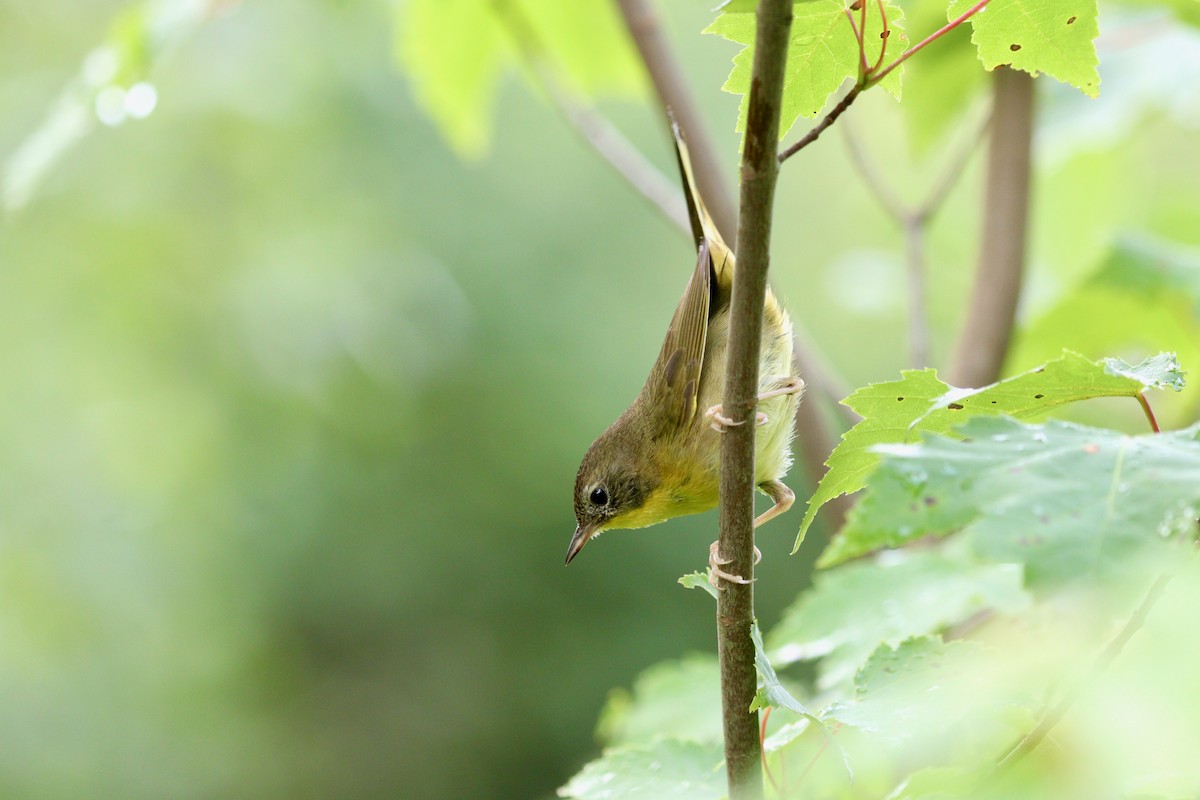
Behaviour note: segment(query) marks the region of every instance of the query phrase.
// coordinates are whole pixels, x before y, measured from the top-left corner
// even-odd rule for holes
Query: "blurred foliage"
[[[570,487],[580,454],[638,389],[690,268],[689,243],[629,192],[520,80],[501,28],[473,27],[486,3],[127,0],[0,0],[0,148],[8,213],[0,230],[0,549],[0,738],[0,795],[16,797],[549,797],[594,753],[593,721],[604,706],[599,743],[616,748],[568,784],[582,792],[609,773],[603,763],[668,763],[716,797],[714,724],[691,699],[710,695],[712,636],[711,601],[674,583],[703,563],[716,521],[711,514],[605,540],[567,570],[560,563],[571,530]],[[1200,241],[1200,165],[1193,159],[1200,38],[1148,4],[1136,11],[1102,8],[1099,100],[1043,85],[1031,274],[1010,375],[1074,349],[1091,359],[1177,352],[1185,367],[1200,365],[1194,266]],[[890,765],[914,759],[912,739],[881,750],[870,736],[905,696],[853,672],[858,664],[910,666],[942,658],[981,673],[953,686],[1001,709],[990,727],[948,722],[938,753],[1008,743],[1045,698],[1045,678],[1093,651],[1129,616],[1141,586],[1078,589],[1029,605],[1013,573],[943,549],[908,568],[933,595],[885,596],[892,580],[851,571],[890,568],[886,558],[831,571],[807,602],[862,581],[863,633],[840,626],[828,652],[810,621],[790,641],[808,643],[779,677],[809,708],[825,708],[809,662],[829,652],[846,696],[834,745],[811,722],[773,710],[767,748],[810,788],[846,786],[839,747],[855,765],[860,796],[922,797],[975,780],[958,767],[923,769],[896,786]],[[773,281],[795,316],[853,386],[891,379],[904,366],[901,237],[855,177],[833,132],[782,172]],[[994,787],[995,796],[1163,796],[1191,784],[1199,697],[1187,667],[1200,579],[1188,565],[1127,649],[1041,752]],[[900,186],[922,196],[987,82],[947,78],[967,37],[908,61],[904,104],[871,92],[847,116]],[[589,95],[669,173],[673,163],[654,108],[605,98],[639,96],[640,78],[605,2],[575,15],[532,1],[525,7],[574,90]],[[929,231],[934,359],[950,352],[974,255],[979,169],[973,162]],[[718,92],[738,48],[699,31],[714,21],[709,3],[660,3],[667,27],[732,171],[738,98]],[[806,583],[816,547],[787,558],[791,529],[778,522],[762,532],[757,604],[771,654],[788,652],[775,626]],[[1110,428],[1145,430],[1135,402],[1080,404],[1076,418]],[[1200,410],[1195,387],[1153,401],[1163,427],[1186,427]],[[986,610],[998,617],[966,646],[938,641],[936,633]],[[967,562],[987,590],[968,597],[939,563]],[[922,37],[945,9],[905,3],[910,36]],[[651,736],[691,731],[695,742],[649,744]],[[446,143],[492,156],[465,166]],[[998,651],[1011,672],[988,672]]]

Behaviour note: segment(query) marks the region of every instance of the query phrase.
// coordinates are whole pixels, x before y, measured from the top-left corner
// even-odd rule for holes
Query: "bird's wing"
[[[707,241],[701,241],[696,266],[668,329],[660,354],[644,390],[655,420],[655,434],[668,434],[687,428],[695,418],[708,325],[713,272]]]

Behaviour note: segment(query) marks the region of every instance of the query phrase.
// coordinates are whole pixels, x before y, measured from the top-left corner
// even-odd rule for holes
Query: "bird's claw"
[[[729,427],[734,427],[742,425],[745,421],[736,421],[724,414],[722,405],[718,404],[711,407],[706,411],[705,416],[713,430],[722,433],[726,432]],[[761,426],[767,423],[769,418],[764,412],[756,412],[756,425]]]
[[[720,567],[730,563],[732,559],[723,559],[718,555],[719,541],[714,541],[710,546],[709,571],[709,582],[714,588],[721,589],[718,579],[722,579],[728,582],[746,585],[752,582],[756,579],[749,579],[724,571]],[[761,551],[754,545],[754,564],[760,563],[762,556]]]

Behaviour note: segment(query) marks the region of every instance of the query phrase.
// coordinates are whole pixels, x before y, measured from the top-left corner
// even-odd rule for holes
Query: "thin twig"
[[[779,169],[774,150],[778,140],[787,47],[793,16],[791,0],[759,0],[746,128],[741,165],[737,268],[734,272],[723,401],[724,413],[736,420],[753,420],[757,403],[759,359],[775,188]],[[718,595],[717,625],[726,762],[730,800],[759,800],[764,795],[756,714],[747,713],[756,692],[755,650],[750,634],[754,618],[753,583],[727,583]],[[720,533],[718,553],[733,573],[753,580],[753,495],[755,488],[755,425],[745,424],[731,428],[722,436],[720,468]]]
[[[760,736],[761,757],[762,767],[763,771],[777,796],[781,793],[780,787],[773,774],[768,763],[767,756],[765,749],[766,732],[769,719],[772,710],[772,706],[767,706],[761,715]]]
[[[880,35],[881,41],[880,53],[872,67],[868,70],[868,74],[873,74],[879,70],[884,60],[886,54],[888,41],[890,36],[889,22],[883,0],[877,0],[877,5],[880,13],[882,30]]]
[[[689,149],[699,189],[717,226],[731,247],[736,245],[736,209],[722,172],[721,163],[680,65],[668,44],[658,17],[648,0],[616,0],[617,5],[664,109],[668,109],[683,130],[687,132]]]
[[[1138,393],[1137,399],[1153,431],[1157,433],[1161,432],[1153,411],[1144,393]]]
[[[557,77],[546,48],[535,30],[518,5],[510,0],[493,0],[493,7],[502,23],[506,26],[520,55],[543,91],[570,126],[625,180],[656,207],[668,219],[690,235],[690,228],[683,199],[677,186],[669,180],[652,164],[596,109],[582,102],[571,94]]]
[[[867,10],[868,0],[857,0],[857,5],[860,17],[859,24],[859,52],[861,69],[860,78],[864,78],[869,73],[870,69],[866,63],[865,43],[867,18]]]
[[[871,83],[877,83],[906,60],[936,40],[955,28],[980,11],[988,4],[991,0],[981,0],[954,20],[949,22],[903,53],[887,67],[871,76]]]
[[[864,86],[860,83],[855,85],[837,105],[812,129],[799,140],[778,154],[777,159],[781,164],[796,153],[813,142],[849,108],[863,90]]]
[[[860,73],[859,79],[847,95],[807,134],[794,144],[780,153],[777,160],[781,163],[817,139],[854,101],[863,90],[878,83],[910,57],[958,26],[983,9],[991,0],[981,0],[957,18],[949,22],[903,53],[893,62],[880,71],[879,67],[885,53],[889,30],[886,13],[880,1],[880,12],[882,17],[883,37],[880,56],[873,67],[867,67],[865,59],[865,0],[858,0],[864,13],[861,27],[856,23],[849,9],[845,10],[859,47]]]
[[[869,69],[866,63],[864,36],[865,28],[861,29],[855,21],[850,7],[844,10],[858,45],[859,65],[859,73],[860,81],[864,78]],[[858,8],[864,8],[863,0],[859,0]]]
[[[1162,573],[1154,581],[1140,604],[1117,635],[1098,656],[1089,673],[1072,688],[1057,704],[1052,707],[1035,727],[1001,758],[992,772],[993,776],[1001,774],[1036,748],[1091,685],[1117,657],[1134,634],[1143,626],[1147,616],[1162,594],[1171,578],[1170,574]]]

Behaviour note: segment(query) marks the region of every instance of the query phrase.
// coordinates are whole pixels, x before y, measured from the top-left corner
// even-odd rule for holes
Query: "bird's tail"
[[[670,118],[689,216],[697,248],[707,239],[714,269],[719,278],[726,276],[726,272],[731,275],[734,265],[733,253],[726,244],[708,210],[699,191],[685,138],[676,120],[671,114]]]

